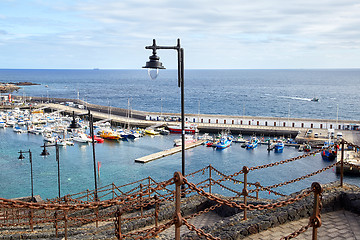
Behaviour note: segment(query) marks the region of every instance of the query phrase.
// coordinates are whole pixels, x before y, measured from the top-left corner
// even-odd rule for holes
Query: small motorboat
[[[303,148],[304,152],[310,152],[311,150],[312,149],[310,144],[306,144]]]
[[[17,133],[22,133],[27,131],[23,129],[18,126],[14,126],[13,129],[13,131]]]
[[[254,149],[258,146],[259,140],[258,138],[254,137],[252,137],[250,141],[247,143],[246,144],[246,149]]]
[[[191,135],[185,135],[185,145],[196,142],[196,138],[195,140],[194,137]],[[182,138],[178,139],[175,139],[174,142],[174,146],[182,146]]]
[[[278,140],[275,145],[274,147],[274,151],[277,153],[282,153],[284,148],[284,144],[282,140]]]
[[[311,101],[316,102],[320,101],[318,100],[320,99],[315,97],[311,99]]]
[[[99,134],[101,138],[111,140],[118,140],[122,137],[121,136],[115,133],[110,129],[106,130],[102,130]]]
[[[97,143],[103,143],[104,141],[104,139],[98,136],[94,135],[94,141]],[[91,135],[88,135],[88,137],[91,141],[92,143],[92,139]]]
[[[216,143],[215,144],[216,149],[224,149],[230,146],[232,141],[232,140],[225,136],[224,136],[222,137],[221,137],[219,141]]]
[[[333,161],[337,158],[337,154],[338,146],[333,143],[334,142],[328,141],[330,142],[325,142],[323,147],[322,148],[323,150],[321,152],[322,159],[326,161]]]
[[[147,128],[146,130],[145,128],[145,134],[152,135],[159,135],[160,133],[151,128]]]
[[[88,136],[84,133],[78,133],[77,136],[73,137],[73,141],[80,143],[88,143],[92,141],[92,140],[88,138]]]
[[[243,138],[242,134],[239,134],[236,138],[235,137],[233,141],[236,143],[244,143],[247,141]]]
[[[196,134],[194,133],[198,132],[197,125],[193,124],[185,123],[184,127],[185,133]],[[180,125],[170,126],[168,126],[168,127],[171,133],[172,132],[176,133],[180,133],[182,132],[182,128],[181,123]]]

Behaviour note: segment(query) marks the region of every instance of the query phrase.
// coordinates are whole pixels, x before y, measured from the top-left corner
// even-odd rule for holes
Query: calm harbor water
[[[189,113],[199,113],[241,115],[251,115],[285,117],[327,118],[351,119],[360,120],[360,115],[355,106],[359,106],[360,70],[191,70],[186,72],[185,111]],[[176,71],[172,70],[163,71],[157,80],[149,80],[146,72],[138,70],[0,70],[0,82],[28,81],[41,84],[22,88],[17,94],[31,96],[79,98],[92,103],[127,108],[128,98],[132,109],[149,111],[180,112],[180,96],[176,78]],[[19,150],[31,150],[33,154],[34,184],[34,194],[40,194],[42,198],[52,198],[57,196],[57,164],[55,160],[55,148],[49,148],[50,155],[45,158],[40,156],[42,142],[42,136],[27,134],[16,134],[10,129],[0,129],[0,197],[11,198],[30,194],[30,166],[27,154],[25,159],[21,161],[17,159]],[[131,182],[151,175],[156,181],[167,180],[172,176],[173,172],[181,169],[181,154],[177,154],[145,164],[136,164],[133,159],[172,147],[173,141],[178,135],[152,137],[146,136],[135,141],[107,142],[96,145],[96,159],[102,163],[101,169],[100,186],[106,185],[113,182],[118,185]],[[251,167],[287,159],[302,154],[293,148],[286,148],[282,154],[268,153],[263,145],[252,151],[245,150],[238,144],[234,144],[229,148],[219,152],[202,146],[186,151],[186,172],[189,173],[211,164],[222,172],[229,174],[241,170],[244,165]],[[60,149],[61,187],[62,194],[74,193],[93,188],[93,170],[91,145],[76,144]],[[322,161],[319,154],[308,158],[276,167],[254,171],[249,177],[249,181],[258,181],[264,185],[270,185],[299,177],[329,165],[330,163]],[[275,190],[287,194],[310,186],[313,181],[327,182],[337,180],[339,176],[331,169],[314,177]],[[346,182],[360,185],[360,178],[347,177]],[[320,102],[310,102],[312,97],[318,97]]]

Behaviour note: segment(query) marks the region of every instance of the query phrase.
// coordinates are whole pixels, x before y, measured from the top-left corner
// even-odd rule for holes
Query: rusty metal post
[[[118,240],[122,239],[121,226],[121,218],[122,212],[120,208],[118,207],[117,211],[116,212],[115,229],[115,233]]]
[[[114,191],[115,191],[114,183],[112,183],[112,199],[114,199],[114,193],[115,195]]]
[[[212,191],[212,187],[211,189],[212,184],[211,179],[212,181],[212,170],[211,172],[212,168],[211,163],[209,166],[209,192],[211,195]]]
[[[247,185],[247,175],[249,171],[249,168],[245,166],[243,167],[244,179],[244,187],[242,193],[242,194],[244,197],[244,204],[247,205],[247,198],[248,194]],[[243,220],[247,220],[247,210],[245,207],[244,212],[244,216]]]
[[[343,187],[343,177],[344,167],[343,169],[344,161],[344,141],[342,138],[341,145],[341,164],[340,171],[341,175],[340,182],[340,186]]]
[[[33,231],[34,223],[33,222],[34,214],[33,209],[30,209],[29,216],[30,214],[29,218],[30,216],[30,225],[31,231]]]
[[[154,196],[155,202],[155,226],[157,229],[158,225],[158,221],[159,209],[159,205],[158,201],[159,199],[157,195]]]
[[[54,221],[55,235],[57,239],[58,237],[58,231],[57,216],[57,211],[55,211],[54,214]]]
[[[140,199],[141,211],[141,217],[143,217],[143,203],[142,205],[143,201],[143,195],[142,191],[143,189],[143,185],[141,184],[138,186],[140,187],[140,191],[139,195]]]
[[[99,210],[98,206],[95,210],[96,222],[95,220],[96,224],[96,228],[98,228],[98,224],[99,214]]]
[[[179,172],[175,172],[174,175],[175,185],[176,190],[175,191],[175,217],[174,215],[175,221],[175,240],[180,240],[180,228],[182,224],[182,218],[180,210],[181,204],[181,187],[183,184],[183,175]]]
[[[150,188],[151,184],[151,179],[149,175],[148,180],[148,185],[147,189],[149,190],[149,195],[148,193],[149,200],[151,196]]]
[[[62,211],[64,212],[64,225],[65,231],[64,229],[65,233],[65,240],[67,240],[67,230],[68,224],[67,220],[68,220],[67,214],[67,210]],[[67,203],[67,196],[64,196],[64,199],[66,205]]]
[[[259,196],[259,191],[260,183],[258,182],[255,183],[256,189],[256,200],[258,200]]]
[[[86,190],[87,194],[87,201],[89,201],[89,189]]]
[[[313,234],[312,238],[313,240],[317,240],[317,227],[318,229],[321,225],[320,208],[321,201],[320,203],[320,194],[321,194],[323,190],[321,185],[317,182],[313,182],[311,188],[313,189],[314,193],[314,201],[313,214],[310,219],[310,220],[312,223],[313,230]]]

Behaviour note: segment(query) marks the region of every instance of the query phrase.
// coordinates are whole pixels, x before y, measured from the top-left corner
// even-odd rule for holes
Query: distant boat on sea
[[[318,100],[320,99],[315,97],[311,99],[311,101],[316,102],[320,101]]]

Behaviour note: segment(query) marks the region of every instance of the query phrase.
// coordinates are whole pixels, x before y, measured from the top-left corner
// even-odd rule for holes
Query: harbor
[[[119,193],[123,197],[134,189],[139,189],[140,199],[149,193],[145,186],[155,184],[151,189],[157,189],[162,194],[168,190],[158,188],[155,182],[167,181],[175,172],[180,170],[179,147],[173,147],[181,135],[174,133],[161,136],[160,131],[179,130],[180,119],[178,113],[151,112],[91,104],[77,99],[52,99],[46,102],[27,99],[27,106],[20,102],[14,106],[4,106],[4,114],[7,126],[0,130],[2,136],[0,144],[7,147],[2,149],[2,155],[10,156],[0,160],[6,175],[0,177],[6,181],[0,183],[3,196],[29,196],[30,156],[31,171],[34,175],[34,194],[44,199],[56,197],[59,188],[59,196],[64,196],[62,201],[78,201],[78,194],[85,193],[83,201],[95,201],[97,194],[93,191],[94,169],[92,158],[96,153],[96,177],[100,196],[99,207],[110,195],[114,199]],[[310,182],[328,183],[340,180],[337,161],[323,160],[323,148],[330,139],[338,144],[341,139],[354,142],[358,141],[358,121],[348,120],[336,120],[262,117],[235,115],[197,114],[186,114],[186,127],[195,125],[199,133],[192,134],[196,140],[207,135],[213,137],[212,147],[202,144],[211,140],[201,140],[185,151],[185,172],[192,183],[198,182],[210,186],[210,190],[228,197],[245,190],[235,188],[247,179],[251,187],[256,181],[278,189],[259,192],[259,197],[271,200],[281,196],[285,196],[309,187]],[[345,183],[359,185],[359,179],[344,175]],[[255,172],[237,179],[231,177],[244,172],[245,166]],[[56,148],[48,148],[50,155],[42,156],[43,147],[45,141]],[[96,136],[95,145],[91,146],[91,127],[93,123]],[[350,170],[357,169],[355,163],[346,162],[344,171],[348,165]],[[41,133],[44,129],[53,131],[51,135]],[[345,152],[345,160],[350,160],[350,152]],[[137,164],[139,159],[146,159],[146,164]],[[63,143],[59,139],[74,142],[71,144]],[[222,178],[229,180],[228,184],[222,184]],[[81,125],[70,131],[69,126]],[[138,179],[145,179],[150,176],[145,184]],[[311,150],[307,152],[306,145],[311,145]],[[220,184],[211,188],[211,182]],[[15,120],[22,130],[17,130]],[[114,135],[104,131],[111,129]],[[117,139],[105,138],[111,135]],[[17,159],[19,153],[25,156]],[[217,175],[219,179],[209,180]],[[341,151],[337,151],[337,160]],[[207,176],[205,168],[210,172]],[[229,193],[223,189],[234,191]],[[56,163],[59,169],[56,173]],[[353,158],[359,157],[354,153]]]
[[[343,133],[345,138],[355,141],[360,141],[360,139],[352,133],[359,131],[360,121],[351,120],[327,119],[286,118],[243,116],[214,115],[198,114],[185,114],[185,121],[191,123],[195,124],[200,132],[218,133],[225,130],[230,130],[233,134],[262,135],[267,136],[276,135],[274,136],[298,137],[300,143],[307,141],[317,141],[321,142],[327,135],[328,129],[334,129],[335,136],[339,132]],[[179,113],[159,113],[139,111],[137,110],[91,104],[78,99],[70,99],[52,98],[52,103],[43,103],[46,98],[32,97],[25,97],[15,96],[15,98],[36,103],[36,108],[44,109],[49,112],[54,111],[59,111],[70,115],[74,112],[77,115],[86,114],[89,109],[93,115],[95,120],[101,121],[108,120],[114,125],[130,125],[136,127],[144,128],[156,125],[160,125],[169,126],[179,124]],[[305,135],[308,129],[313,129],[315,134],[306,139]],[[70,106],[65,103],[72,103]]]

